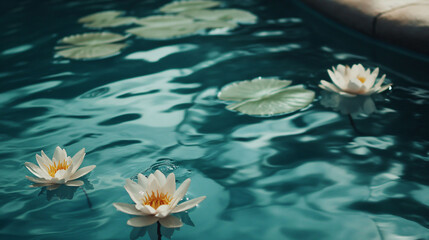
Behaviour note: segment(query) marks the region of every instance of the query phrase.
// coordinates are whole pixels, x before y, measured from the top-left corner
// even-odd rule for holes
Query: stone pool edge
[[[374,38],[407,48],[411,50],[429,55],[429,13],[429,0],[395,0],[391,1],[379,0],[368,1],[354,0],[300,0],[314,9],[335,20]]]

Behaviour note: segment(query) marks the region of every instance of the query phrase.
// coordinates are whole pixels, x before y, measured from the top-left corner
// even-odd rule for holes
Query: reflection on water
[[[428,239],[429,165],[428,85],[425,81],[428,62],[402,56],[332,28],[293,1],[226,1],[223,7],[244,9],[258,15],[258,22],[220,35],[196,36],[158,42],[129,38],[130,46],[119,55],[106,59],[87,62],[55,60],[53,48],[61,37],[81,33],[82,27],[75,21],[80,17],[102,10],[119,9],[133,16],[147,16],[169,1],[95,1],[67,2],[63,0],[2,2],[0,21],[5,23],[0,50],[0,158],[2,166],[0,170],[0,239],[7,239],[102,239],[147,238],[155,235],[149,230],[135,229],[125,224],[130,217],[115,210],[111,203],[131,201],[123,189],[124,179],[133,178],[139,173],[148,174],[158,169],[166,173],[175,172],[179,184],[187,178],[193,179],[185,199],[206,195],[207,199],[187,215],[193,222],[171,233],[171,239],[316,239],[320,240],[367,239]],[[311,105],[299,112],[268,118],[258,118],[227,111],[217,97],[218,91],[226,84],[259,76],[289,79],[316,92],[316,98]],[[324,106],[322,92],[317,86],[320,80],[327,78],[326,69],[339,63],[352,65],[359,62],[370,67],[378,66],[394,85],[390,94],[381,94],[381,99],[373,99],[377,110],[366,116],[355,116],[355,123],[366,135],[355,134],[346,116]],[[54,149],[57,144],[72,152],[87,148],[85,163],[98,166],[90,175],[91,185],[84,188],[93,208],[88,207],[87,197],[81,188],[60,188],[54,191],[30,188],[24,162],[32,160],[39,149]]]

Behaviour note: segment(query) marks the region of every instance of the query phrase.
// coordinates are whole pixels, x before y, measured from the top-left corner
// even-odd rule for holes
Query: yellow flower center
[[[359,77],[361,76],[357,77],[360,82],[363,83],[367,80],[366,79],[365,77]]]
[[[162,205],[168,205],[172,200],[172,196],[171,198],[168,194],[160,193],[157,190],[156,193],[152,191],[152,193],[150,194],[146,194],[146,195],[143,199],[143,205],[149,205],[155,209]]]
[[[54,165],[49,165],[48,170],[48,172],[51,177],[55,177],[55,174],[60,170],[66,170],[68,169],[70,165],[68,164],[67,163],[65,159],[61,161],[58,161],[58,165],[55,161],[53,164]]]

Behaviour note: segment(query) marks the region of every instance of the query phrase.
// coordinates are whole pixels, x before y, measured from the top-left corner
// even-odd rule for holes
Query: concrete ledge
[[[313,8],[333,19],[357,30],[378,39],[405,47],[423,53],[429,54],[429,0],[301,0]]]

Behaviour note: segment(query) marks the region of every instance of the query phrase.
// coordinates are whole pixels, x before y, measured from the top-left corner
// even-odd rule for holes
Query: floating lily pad
[[[125,12],[121,11],[102,11],[104,12],[100,12],[83,17],[78,20],[79,23],[86,23],[99,21],[103,21],[107,19],[112,19],[117,17],[123,14]]]
[[[195,23],[198,24],[201,29],[209,29],[224,28],[233,29],[237,27],[238,26],[237,24],[232,22],[218,21],[201,21]]]
[[[227,101],[244,101],[246,100],[260,98],[270,94],[288,86],[293,82],[288,80],[269,79],[261,78],[257,78],[250,81],[247,80],[233,83],[228,85],[224,87],[218,95],[219,99]]]
[[[127,46],[127,44],[104,44],[100,45],[95,45],[83,46],[73,47],[68,49],[62,50],[57,52],[57,54],[63,57],[77,60],[90,59],[97,59],[111,56],[116,54],[120,52],[121,49]]]
[[[84,27],[93,28],[99,28],[112,27],[116,27],[126,25],[134,24],[137,20],[135,17],[118,17],[120,18],[104,19],[95,21],[84,24]]]
[[[128,37],[119,34],[104,32],[100,32],[102,33],[88,33],[72,35],[64,38],[60,40],[61,43],[65,43],[75,45],[87,46],[90,45],[96,45],[116,42],[124,39]]]
[[[184,16],[166,15],[160,15],[158,16],[151,16],[143,18],[138,19],[135,23],[142,25],[153,27],[169,26],[176,25],[184,24],[188,24],[193,22],[193,19]]]
[[[289,113],[303,108],[309,105],[313,101],[315,94],[313,91],[305,89],[302,85],[298,85],[290,87],[286,87],[291,84],[291,81],[286,80],[268,79],[253,79],[255,80],[235,83],[227,86],[219,93],[218,98],[222,100],[233,101],[240,101],[237,103],[231,104],[227,106],[227,109],[240,112],[245,114],[259,116],[269,116]]]
[[[169,26],[151,27],[143,27],[128,29],[127,32],[142,37],[146,39],[159,40],[164,40],[182,37],[188,36],[193,34],[200,29],[199,25],[195,24],[182,24],[178,25]]]
[[[190,10],[201,9],[211,8],[220,5],[220,2],[214,1],[181,1],[179,2],[175,2],[168,4],[167,4],[160,8],[161,13],[162,12],[169,13],[174,13],[186,11]]]
[[[251,24],[257,22],[257,16],[250,12],[238,9],[224,9],[212,10],[208,10],[202,9],[204,10],[198,10],[186,11],[181,13],[182,15],[190,17],[196,19],[211,21],[229,21],[237,23],[247,24]]]

